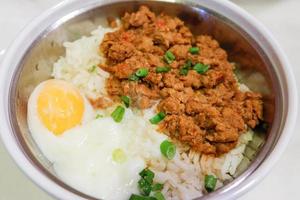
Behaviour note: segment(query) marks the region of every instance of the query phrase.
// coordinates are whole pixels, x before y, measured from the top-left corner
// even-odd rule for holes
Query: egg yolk
[[[61,135],[65,131],[81,123],[84,111],[84,102],[83,98],[76,88],[70,84],[64,81],[58,80],[49,80],[44,83],[44,85],[39,94],[37,100],[37,108],[39,117],[46,128],[56,135]]]

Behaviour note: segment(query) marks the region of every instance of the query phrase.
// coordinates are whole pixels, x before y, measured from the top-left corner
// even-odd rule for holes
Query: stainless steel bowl
[[[147,5],[155,12],[164,12],[171,15],[175,15],[184,20],[194,34],[208,34],[216,38],[228,53],[230,61],[237,63],[240,80],[253,90],[263,93],[264,107],[264,117],[270,126],[267,132],[263,133],[257,132],[254,141],[248,145],[245,158],[239,167],[234,180],[216,191],[198,199],[233,199],[245,192],[266,174],[282,152],[290,136],[296,117],[296,106],[297,98],[294,79],[289,69],[289,65],[283,53],[268,31],[252,17],[233,4],[227,1],[209,0],[192,0],[130,1],[79,0],[63,3],[51,9],[35,20],[23,31],[8,51],[4,59],[0,74],[0,90],[3,95],[0,100],[1,110],[1,118],[4,124],[1,128],[2,139],[14,159],[24,172],[40,186],[53,195],[61,199],[95,199],[80,192],[62,182],[55,174],[50,163],[41,153],[28,130],[26,117],[27,113],[27,100],[34,87],[42,81],[50,78],[52,65],[64,53],[63,42],[72,41],[83,35],[87,35],[100,24],[106,26],[106,16],[120,16],[125,12],[135,11],[140,5]]]

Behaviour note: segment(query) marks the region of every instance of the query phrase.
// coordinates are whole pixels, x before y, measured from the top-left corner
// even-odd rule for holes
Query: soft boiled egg
[[[57,136],[62,135],[65,131],[70,129],[92,119],[94,115],[94,111],[86,98],[80,94],[80,92],[72,85],[65,81],[52,79],[43,82],[37,86],[31,95],[28,102],[28,119],[33,126],[32,128],[37,129],[36,131],[41,132],[48,131]]]
[[[43,153],[53,164],[53,168],[56,174],[65,182],[76,189],[94,197],[103,199],[116,200],[128,199],[132,193],[138,193],[137,183],[140,177],[138,173],[143,170],[152,159],[162,159],[159,145],[168,137],[157,132],[149,122],[141,116],[133,113],[130,109],[126,109],[124,117],[120,123],[116,123],[110,116],[95,119],[95,113],[86,98],[80,94],[77,89],[67,82],[56,80],[48,80],[37,86],[29,98],[28,107],[28,125],[35,141]]]

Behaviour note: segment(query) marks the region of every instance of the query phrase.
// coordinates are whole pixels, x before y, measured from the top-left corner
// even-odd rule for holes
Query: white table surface
[[[300,80],[299,81],[300,72],[300,12],[300,0],[232,0],[250,12],[266,25],[273,33],[280,43],[290,59],[299,86]],[[264,199],[281,200],[286,198],[290,200],[295,200],[300,199],[299,185],[300,171],[300,134],[296,131],[300,129],[300,117],[299,115],[297,126],[293,137],[286,151],[277,164],[263,181],[256,187],[240,199],[243,200]],[[24,25],[28,23],[34,17],[46,9],[61,1],[59,0],[0,0],[0,56],[17,35]],[[36,200],[52,200],[54,199],[36,186],[19,170],[6,151],[0,141],[0,200],[17,200],[21,199]],[[298,94],[300,92],[298,86]]]

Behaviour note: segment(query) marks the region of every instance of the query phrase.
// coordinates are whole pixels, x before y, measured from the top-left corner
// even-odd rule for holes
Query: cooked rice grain
[[[231,150],[230,152],[219,157],[214,157],[200,154],[191,150],[187,150],[187,148],[177,143],[177,152],[175,157],[171,160],[164,159],[160,160],[153,160],[149,161],[149,168],[155,172],[155,181],[158,182],[165,183],[164,186],[163,193],[167,199],[176,200],[189,200],[203,195],[204,187],[204,179],[205,175],[210,174],[218,177],[217,188],[222,187],[224,181],[232,180],[232,177],[236,171],[237,168],[243,158],[243,153],[248,142],[252,140],[253,132],[254,131],[250,130],[249,131],[240,136],[240,138],[237,147]]]
[[[73,42],[65,42],[64,45],[66,49],[66,53],[65,57],[61,57],[54,65],[52,75],[56,79],[60,79],[65,80],[72,83],[79,88],[81,92],[85,94],[88,98],[93,99],[97,99],[98,97],[106,95],[105,85],[105,81],[109,74],[98,67],[98,64],[106,61],[99,50],[99,44],[103,38],[106,33],[114,31],[114,29],[106,28],[100,26],[92,32],[90,37],[83,37]]]

